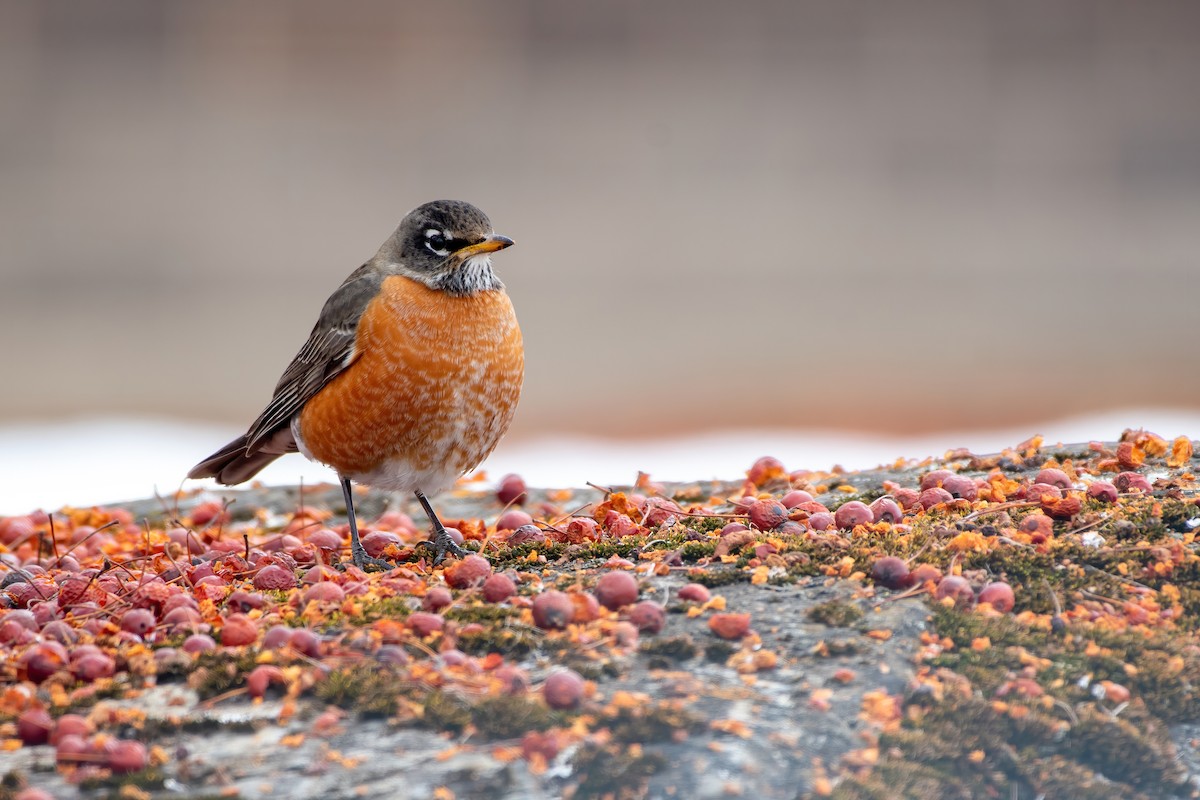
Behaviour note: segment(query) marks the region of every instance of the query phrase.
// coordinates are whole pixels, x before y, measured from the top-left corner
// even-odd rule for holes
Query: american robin
[[[489,455],[509,426],[521,392],[524,364],[522,339],[512,304],[491,265],[491,254],[514,243],[495,233],[487,216],[467,202],[441,200],[428,203],[410,212],[374,257],[352,273],[327,301],[306,343],[284,372],[267,407],[244,434],[195,466],[188,478],[212,477],[226,486],[244,482],[280,455],[296,451],[337,471],[347,505],[353,562],[359,567],[392,565],[368,556],[359,539],[351,492],[351,481],[392,491],[414,492],[433,525],[436,563],[448,554],[466,555],[449,535],[425,496],[444,490]]]

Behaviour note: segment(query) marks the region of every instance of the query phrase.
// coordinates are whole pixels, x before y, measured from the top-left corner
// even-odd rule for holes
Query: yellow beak
[[[497,234],[492,234],[482,241],[460,249],[456,254],[466,258],[485,253],[494,252],[508,247],[514,244],[513,240],[507,237]]]

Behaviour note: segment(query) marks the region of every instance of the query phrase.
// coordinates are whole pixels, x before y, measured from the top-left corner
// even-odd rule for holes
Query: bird
[[[244,434],[192,467],[188,478],[214,478],[224,486],[243,483],[281,455],[297,452],[336,471],[346,503],[351,540],[351,561],[361,569],[391,569],[391,563],[369,556],[359,539],[351,483],[415,495],[432,524],[434,563],[441,563],[448,554],[461,558],[467,554],[450,536],[428,500],[484,461],[510,426],[520,397],[524,374],[524,345],[512,302],[492,266],[491,255],[512,245],[514,240],[496,233],[486,214],[463,201],[436,200],[410,211],[373,257],[349,275],[325,303],[307,341],[283,373],[266,407]]]

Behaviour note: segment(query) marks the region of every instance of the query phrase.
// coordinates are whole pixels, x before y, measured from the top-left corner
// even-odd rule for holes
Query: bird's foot
[[[396,565],[387,560],[371,557],[361,545],[356,548],[352,548],[351,561],[356,567],[365,572],[376,571],[389,571],[395,568]],[[340,566],[344,569],[344,562]]]
[[[445,528],[439,526],[433,539],[422,541],[420,545],[428,546],[435,551],[434,564],[440,564],[445,558],[448,553],[461,559],[469,553],[456,543]]]

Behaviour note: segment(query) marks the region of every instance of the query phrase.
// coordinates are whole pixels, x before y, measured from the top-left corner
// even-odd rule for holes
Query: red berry
[[[210,635],[197,633],[187,637],[181,645],[181,649],[185,652],[195,654],[195,653],[208,652],[216,649],[216,642]]]
[[[892,496],[899,505],[906,510],[914,510],[918,505],[920,496],[920,492],[911,488],[903,487],[893,491]]]
[[[436,632],[442,631],[444,626],[444,618],[439,614],[424,612],[414,612],[408,616],[407,623],[410,629],[419,637],[424,637]]]
[[[23,673],[25,678],[39,685],[67,665],[68,658],[66,649],[57,642],[49,641],[39,643],[34,645],[24,652],[18,661],[19,674]]]
[[[73,675],[82,682],[93,682],[102,678],[112,677],[116,671],[116,664],[112,657],[104,653],[97,653],[84,656],[72,662],[70,669]]]
[[[444,576],[447,584],[452,588],[463,589],[481,584],[492,572],[492,567],[489,561],[484,557],[472,554],[467,556],[445,569]]]
[[[257,590],[287,590],[296,587],[296,576],[292,571],[281,566],[273,563],[261,568],[254,576],[253,584]]]
[[[376,659],[382,663],[399,666],[408,663],[410,658],[404,648],[393,644],[386,644],[379,647],[375,654]]]
[[[834,526],[835,522],[835,518],[834,514],[827,512],[818,512],[810,515],[807,521],[808,526],[813,530],[820,531],[826,530]]]
[[[920,564],[911,570],[910,575],[913,585],[923,585],[931,581],[935,583],[939,582],[942,577],[942,573],[936,566],[929,564]]]
[[[940,601],[949,598],[960,608],[971,608],[975,602],[975,593],[968,581],[960,576],[948,575],[941,579],[935,593],[936,599]]]
[[[530,524],[519,527],[509,535],[506,541],[511,546],[515,546],[526,543],[539,544],[545,542],[546,538],[545,533],[534,525]]]
[[[947,478],[957,474],[945,469],[941,469],[931,471],[921,478],[920,489],[923,491],[932,488],[937,488],[942,486]]]
[[[848,501],[840,506],[835,513],[834,520],[837,527],[846,530],[851,529],[859,525],[868,524],[873,521],[874,515],[871,509],[865,504],[859,501]]]
[[[75,734],[68,734],[59,738],[56,744],[56,760],[63,763],[75,763],[89,759],[92,753],[91,749],[83,736]]]
[[[771,456],[764,456],[757,459],[747,473],[747,478],[756,485],[761,485],[773,479],[785,477],[788,473],[780,460]]]
[[[872,567],[872,579],[877,583],[889,589],[902,589],[913,585],[913,578],[908,566],[903,559],[893,556],[886,556],[877,560]]]
[[[795,489],[790,491],[782,498],[781,503],[788,509],[792,509],[803,503],[810,502],[814,502],[814,497],[808,492],[803,490]]]
[[[303,597],[305,603],[315,601],[321,603],[341,603],[345,597],[345,592],[338,584],[331,581],[318,581],[310,586],[304,593]]]
[[[723,526],[719,534],[720,537],[724,537],[736,532],[749,530],[746,525],[738,522],[732,522]]]
[[[148,764],[148,756],[146,748],[142,743],[130,740],[115,740],[108,752],[108,767],[115,774],[126,774],[145,770]]]
[[[1149,492],[1153,489],[1147,477],[1137,472],[1128,471],[1119,473],[1116,477],[1113,482],[1116,488],[1121,492],[1131,492],[1136,491]]]
[[[154,613],[146,609],[137,608],[126,611],[121,618],[121,629],[144,637],[154,631],[156,622]]]
[[[382,557],[386,548],[392,545],[403,547],[403,541],[400,536],[392,532],[375,530],[361,537],[360,541],[369,556],[376,558]]]
[[[585,685],[581,676],[572,670],[565,669],[554,672],[547,678],[542,688],[543,696],[547,704],[552,708],[560,710],[568,710],[577,708],[582,702],[584,694]]]
[[[636,579],[629,572],[615,571],[604,575],[599,579],[593,592],[600,604],[611,610],[616,610],[637,600],[639,589]]]
[[[635,604],[626,611],[626,618],[641,632],[656,634],[660,632],[665,624],[665,612],[661,606],[651,601],[643,601]]]
[[[502,505],[523,504],[527,498],[527,487],[525,481],[519,475],[509,474],[500,479],[496,492],[497,498]]]
[[[964,499],[970,501],[974,501],[978,496],[978,489],[974,480],[966,476],[956,474],[952,474],[943,480],[942,484],[942,488],[948,492],[954,497]]]
[[[496,603],[504,602],[516,593],[516,586],[511,578],[503,574],[492,574],[483,584],[482,591],[485,601]]]
[[[1055,486],[1060,489],[1067,490],[1072,488],[1072,484],[1070,478],[1063,470],[1055,468],[1043,468],[1037,475],[1034,480],[1034,484],[1046,484]]]
[[[758,500],[751,504],[748,510],[749,521],[757,529],[767,531],[773,530],[788,519],[788,511],[782,503],[772,499]]]
[[[445,587],[436,586],[430,588],[426,593],[422,602],[422,608],[427,611],[436,612],[448,606],[454,601],[451,592]]]
[[[567,529],[567,541],[574,543],[578,543],[588,541],[593,541],[600,538],[597,533],[598,526],[595,520],[587,517],[573,518],[568,524]]]
[[[690,602],[707,602],[710,597],[710,593],[707,587],[698,583],[689,583],[682,587],[678,593],[678,597],[681,601]]]
[[[202,617],[198,610],[185,606],[179,606],[165,613],[162,620],[162,626],[169,632],[178,632],[193,629],[202,622]]]
[[[627,515],[613,510],[609,510],[605,517],[603,526],[610,536],[618,538],[638,534],[639,526]]]
[[[236,613],[228,616],[225,621],[221,631],[221,643],[225,646],[241,646],[254,643],[258,635],[258,630],[253,620],[242,614]]]
[[[334,531],[327,528],[322,528],[309,533],[306,538],[308,543],[314,547],[323,550],[336,551],[340,549],[343,543],[342,537]]]
[[[1117,502],[1119,493],[1115,485],[1107,481],[1097,480],[1092,483],[1088,486],[1087,493],[1088,497],[1108,503]]]
[[[993,582],[986,585],[980,592],[978,596],[978,603],[988,603],[997,611],[1004,613],[1012,612],[1015,602],[1013,590],[1009,584],[1004,582]]]
[[[678,504],[668,498],[656,497],[650,497],[641,506],[643,513],[643,524],[652,527],[660,527],[673,519],[677,519],[683,515],[683,511]]]
[[[943,488],[939,487],[933,487],[922,491],[919,497],[919,504],[924,509],[930,509],[940,504],[952,502],[954,498],[950,493]]]
[[[556,590],[548,590],[543,592],[534,599],[532,606],[532,614],[535,625],[544,630],[565,629],[572,620],[575,612],[575,606],[571,599],[564,593]]]
[[[529,525],[533,523],[533,519],[527,512],[517,509],[510,509],[502,514],[496,521],[496,531],[502,531],[507,530],[514,531],[525,525]]]
[[[314,632],[306,628],[297,628],[292,630],[287,644],[296,651],[311,658],[318,658],[321,654],[321,640]]]
[[[33,708],[23,711],[17,718],[17,735],[24,745],[39,745],[47,743],[50,739],[51,733],[54,727],[54,721],[48,712],[41,708]]]
[[[1046,498],[1053,500],[1057,500],[1062,498],[1062,492],[1057,486],[1041,483],[1035,483],[1025,488],[1025,499],[1034,502],[1045,502]]]
[[[264,696],[271,682],[282,683],[284,679],[284,673],[278,666],[263,664],[256,667],[246,677],[247,694],[252,698],[260,698]]]
[[[708,625],[711,632],[723,639],[742,639],[749,631],[751,618],[751,614],[722,613],[711,616]]]
[[[503,664],[491,672],[492,677],[499,683],[501,692],[507,695],[521,695],[528,691],[529,685],[529,680],[525,673],[518,667],[508,664]]]
[[[94,729],[92,723],[84,716],[77,714],[65,714],[58,719],[50,738],[50,744],[56,744],[64,737],[68,735],[78,736],[82,739],[90,736]]]
[[[877,523],[882,521],[894,524],[903,521],[903,512],[899,504],[893,499],[889,497],[882,497],[877,499],[870,504],[870,508],[872,513],[872,521]]]
[[[292,633],[292,628],[282,625],[274,625],[265,633],[262,645],[263,649],[278,649],[289,645]]]

